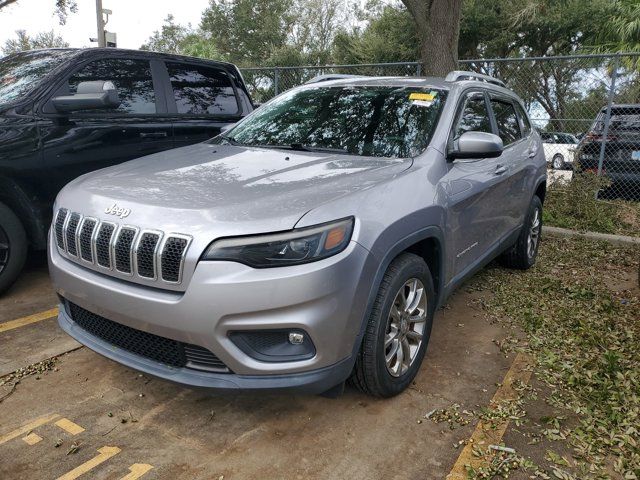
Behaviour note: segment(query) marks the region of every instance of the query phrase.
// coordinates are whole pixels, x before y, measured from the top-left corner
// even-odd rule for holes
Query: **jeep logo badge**
[[[119,207],[115,203],[109,207],[105,208],[105,213],[117,216],[123,219],[128,216],[131,212],[131,210],[127,208]]]

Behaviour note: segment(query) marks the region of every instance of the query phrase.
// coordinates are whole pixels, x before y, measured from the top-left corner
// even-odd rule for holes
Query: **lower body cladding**
[[[160,290],[117,279],[94,271],[64,259],[50,242],[49,257],[51,277],[60,299],[59,324],[71,336],[93,350],[124,365],[172,381],[193,386],[221,389],[297,389],[311,393],[320,393],[340,383],[349,376],[355,360],[368,299],[378,262],[359,244],[352,241],[344,251],[333,257],[299,266],[264,269],[256,269],[234,262],[200,261],[184,292]]]

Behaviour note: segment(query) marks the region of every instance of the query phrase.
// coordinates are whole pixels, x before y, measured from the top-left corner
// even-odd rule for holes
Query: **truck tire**
[[[511,268],[525,270],[533,266],[536,260],[542,229],[542,202],[538,196],[534,195],[531,202],[518,238],[515,244],[500,257],[501,263],[505,266]]]
[[[23,225],[11,209],[4,204],[0,202],[0,294],[6,291],[15,281],[22,270],[25,262],[28,248],[26,234]]]
[[[435,306],[435,293],[431,274],[427,265],[422,258],[414,254],[404,253],[392,261],[383,278],[370,315],[368,319],[365,332],[350,381],[352,385],[367,394],[379,397],[391,397],[400,393],[408,387],[415,377],[422,363],[430,336]]]

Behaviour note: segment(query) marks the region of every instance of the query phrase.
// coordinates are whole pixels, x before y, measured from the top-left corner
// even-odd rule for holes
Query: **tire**
[[[15,281],[22,270],[25,262],[28,248],[26,234],[22,224],[16,215],[4,204],[0,202],[0,294],[6,291]]]
[[[556,170],[563,170],[565,167],[564,157],[560,154],[558,154],[553,157],[552,162],[552,168]]]
[[[528,269],[535,264],[541,236],[542,226],[542,202],[538,196],[534,195],[529,206],[522,229],[516,242],[511,248],[502,254],[501,259],[501,263],[507,267],[524,270]],[[530,239],[533,245],[530,244]]]
[[[422,363],[430,337],[435,306],[435,294],[432,277],[428,267],[422,258],[414,254],[404,253],[392,261],[383,278],[370,315],[368,319],[365,333],[350,380],[350,383],[363,392],[373,396],[388,398],[399,394],[409,386],[415,377]],[[394,310],[392,315],[392,307],[403,306],[407,297],[413,298],[416,308],[408,313],[414,314],[409,317],[404,308]],[[422,295],[416,303],[415,297],[410,297],[413,284],[417,293],[422,288]],[[384,354],[395,352],[388,364]],[[411,322],[410,318],[419,319],[419,322]],[[410,358],[405,363],[404,356]],[[422,333],[419,340],[417,333]],[[390,343],[385,346],[385,339]]]

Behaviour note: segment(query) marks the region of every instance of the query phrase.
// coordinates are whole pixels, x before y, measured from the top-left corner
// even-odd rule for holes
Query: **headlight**
[[[203,256],[202,260],[222,260],[239,262],[255,268],[264,268],[297,265],[320,260],[336,254],[345,249],[351,238],[354,222],[353,217],[334,222],[295,230],[289,232],[222,239],[215,241],[208,247]]]

